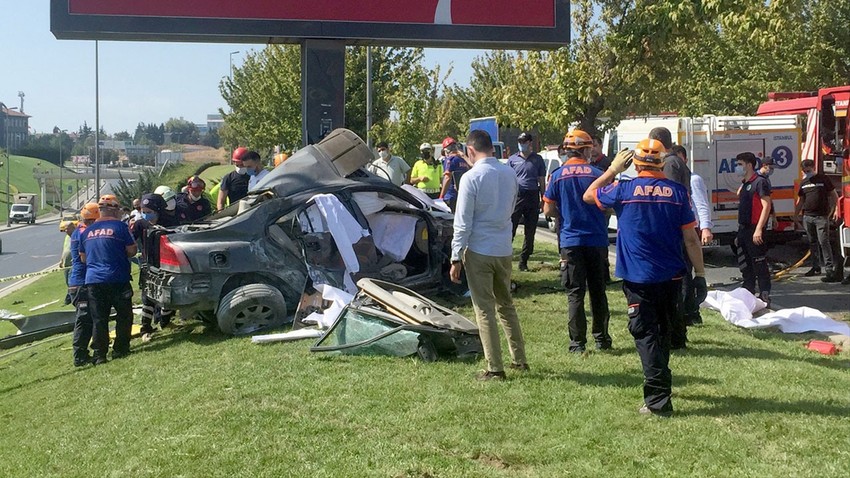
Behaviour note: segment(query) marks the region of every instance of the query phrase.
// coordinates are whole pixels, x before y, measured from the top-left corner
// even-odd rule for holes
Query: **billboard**
[[[145,40],[251,43],[294,43],[306,39],[339,39],[351,44],[417,46],[501,48],[554,48],[566,45],[570,39],[569,0],[393,0],[314,0],[307,2],[296,0],[143,0],[51,0],[51,30],[58,39]]]

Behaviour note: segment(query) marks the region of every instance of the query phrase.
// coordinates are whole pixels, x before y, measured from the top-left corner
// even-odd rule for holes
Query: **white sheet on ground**
[[[359,272],[360,266],[352,244],[369,235],[369,231],[362,228],[358,222],[342,204],[337,197],[331,194],[320,194],[312,198],[324,219],[324,224],[333,237],[344,263],[346,267],[346,272],[344,276],[344,286],[349,293],[356,293],[357,289],[350,275]]]
[[[765,314],[758,317],[753,317],[753,313],[764,308],[766,304],[745,289],[739,288],[730,292],[722,291],[711,291],[701,306],[719,311],[726,320],[735,325],[744,328],[761,328],[776,327],[785,333],[822,332],[850,335],[850,325],[833,319],[816,309],[805,307],[790,309],[783,309]]]
[[[385,212],[366,216],[371,228],[375,246],[385,255],[389,256],[395,261],[402,261],[407,255],[413,243],[418,218],[411,215]]]

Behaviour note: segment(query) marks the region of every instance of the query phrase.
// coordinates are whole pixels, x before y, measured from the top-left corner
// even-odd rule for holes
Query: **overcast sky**
[[[216,113],[224,104],[218,89],[219,80],[228,74],[230,52],[240,51],[232,57],[237,66],[246,52],[263,46],[240,44],[208,44],[137,42],[100,42],[99,46],[100,100],[100,124],[110,133],[126,130],[132,134],[138,122],[161,123],[172,117],[181,117],[195,123],[205,123],[207,114]],[[49,14],[49,0],[0,0],[2,23],[0,27],[0,101],[10,107],[19,106],[18,91],[24,91],[24,112],[31,116],[30,125],[35,132],[50,132],[54,126],[73,131],[85,122],[93,127],[95,123],[95,47],[93,41],[57,40],[50,31]],[[454,70],[450,82],[467,85],[471,72],[470,63],[482,50],[426,49],[427,66],[453,64]]]

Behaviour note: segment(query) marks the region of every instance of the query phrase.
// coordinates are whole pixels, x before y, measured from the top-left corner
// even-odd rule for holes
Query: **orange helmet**
[[[277,167],[288,159],[288,154],[284,152],[282,152],[274,155],[274,166]]]
[[[578,129],[574,129],[565,135],[563,146],[567,149],[580,149],[592,147],[592,139],[590,135],[584,131]]]
[[[98,203],[97,203],[99,207],[110,207],[119,208],[120,204],[116,196],[111,194],[107,194],[103,195],[99,198]]]
[[[658,167],[662,165],[663,161],[663,157],[666,153],[666,149],[660,141],[648,138],[639,142],[634,153],[634,163],[641,166]]]
[[[100,216],[99,207],[98,203],[88,203],[80,210],[80,217],[84,220],[97,220]]]

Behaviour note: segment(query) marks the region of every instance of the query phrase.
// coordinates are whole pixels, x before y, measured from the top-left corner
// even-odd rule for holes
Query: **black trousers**
[[[670,412],[673,408],[671,399],[672,375],[669,364],[671,341],[671,322],[680,304],[681,280],[671,280],[663,283],[642,284],[624,281],[623,288],[628,304],[629,330],[634,339],[637,350],[640,357],[645,378],[643,390],[645,404],[651,411]]]
[[[607,349],[611,347],[612,340],[608,330],[610,316],[606,293],[607,247],[575,246],[560,249],[561,263],[561,281],[567,293],[568,301],[568,327],[570,340],[569,351],[579,351],[586,347],[587,319],[584,305],[586,291],[590,294],[592,319],[592,335],[598,347]]]
[[[753,242],[753,236],[756,225],[745,225],[739,224],[736,241],[739,268],[742,274],[743,282],[743,287],[755,295],[756,293],[756,282],[761,296],[769,296],[771,288],[770,272],[766,258],[767,246],[765,243],[758,245]]]
[[[540,192],[536,190],[518,191],[517,199],[514,211],[511,217],[512,225],[512,237],[515,237],[518,225],[522,224],[524,228],[524,241],[520,256],[520,261],[524,263],[527,262],[534,251],[534,242],[540,209]]]
[[[113,357],[126,355],[129,351],[131,331],[133,318],[132,309],[132,300],[133,290],[131,284],[127,283],[105,284],[94,284],[88,285],[89,306],[93,327],[92,347],[95,359],[105,359],[108,351],[109,337],[108,323],[111,310],[114,306],[116,313],[116,336],[113,346]]]
[[[92,319],[90,313],[86,287],[80,286],[73,291],[72,302],[75,307],[75,319],[72,343],[74,363],[85,363],[90,361],[89,346],[92,337],[93,329]]]

